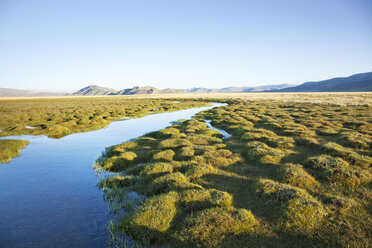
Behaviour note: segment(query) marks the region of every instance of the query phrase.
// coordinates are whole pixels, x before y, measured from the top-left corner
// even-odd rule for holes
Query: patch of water
[[[212,127],[211,120],[204,120],[210,129],[213,129],[219,132],[223,136],[222,139],[230,138],[232,135],[225,131],[226,130],[219,129],[213,126]]]
[[[37,127],[26,126],[25,128],[28,129],[36,129]]]

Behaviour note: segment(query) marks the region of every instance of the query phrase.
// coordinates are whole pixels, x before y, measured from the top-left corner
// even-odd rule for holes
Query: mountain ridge
[[[150,86],[135,86],[131,88],[127,88],[122,90],[116,91],[112,89],[99,86],[95,85],[91,85],[83,88],[71,94],[74,95],[86,96],[91,95],[126,95],[149,94],[171,94],[194,93],[233,93],[256,92],[260,92],[266,90],[278,89],[285,87],[293,86],[293,84],[281,84],[279,85],[269,85],[254,87],[236,87],[214,88],[210,88],[196,87],[188,89],[174,89],[170,88],[164,89],[160,89]]]
[[[346,77],[338,77],[330,79],[318,81],[314,81],[306,82],[297,86],[280,89],[274,92],[349,92],[368,91],[372,91],[372,72],[362,73],[354,74],[350,76]]]

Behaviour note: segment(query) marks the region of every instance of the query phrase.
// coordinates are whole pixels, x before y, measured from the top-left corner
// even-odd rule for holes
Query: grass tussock
[[[331,155],[343,158],[344,159],[355,165],[361,166],[363,167],[367,167],[371,166],[372,162],[372,158],[368,156],[364,156],[359,154],[359,153],[352,150],[353,149],[346,148],[336,143],[330,142],[329,142],[323,145],[323,147],[324,151]]]
[[[20,155],[20,150],[24,148],[30,143],[29,141],[21,140],[16,140],[2,139],[4,140],[0,140],[0,163],[3,163],[10,162],[12,158],[13,158]]]
[[[274,203],[275,204],[280,204],[278,215],[282,218],[282,225],[287,228],[302,232],[308,232],[317,227],[322,221],[326,214],[326,212],[321,203],[310,195],[303,189],[291,186],[287,184],[282,184],[271,180],[261,179],[257,183],[257,193],[265,200],[267,200],[268,204]]]
[[[279,170],[279,174],[281,177],[281,181],[284,183],[294,186],[306,189],[311,189],[317,183],[314,177],[304,170],[302,165],[298,164],[286,164],[282,166],[281,166]]]
[[[193,216],[188,217],[185,221],[184,227],[173,235],[176,241],[174,241],[176,246],[178,242],[182,242],[184,247],[220,247],[225,239],[232,235],[237,235],[243,233],[250,233],[254,228],[256,221],[252,213],[244,209],[232,209],[228,211],[222,208],[211,208],[200,212]]]
[[[152,198],[132,214],[127,216],[120,221],[119,226],[121,231],[128,234],[141,245],[156,244],[161,244],[165,242],[167,236],[167,232],[171,226],[173,220],[177,212],[176,203],[178,199],[178,196],[176,192],[172,192],[167,194],[157,196]]]

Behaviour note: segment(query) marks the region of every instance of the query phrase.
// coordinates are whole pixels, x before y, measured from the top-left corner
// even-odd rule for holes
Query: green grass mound
[[[108,170],[106,171],[116,172],[124,170],[128,168],[136,162],[134,161],[137,157],[137,155],[133,152],[124,152],[119,155],[110,157],[104,160],[100,165],[103,169]]]
[[[296,145],[303,146],[315,146],[319,145],[319,141],[315,138],[309,137],[303,137],[305,138],[298,137],[300,138],[295,138],[295,141]]]
[[[270,147],[264,143],[257,141],[251,141],[250,143],[249,141],[247,145],[248,149],[247,154],[247,158],[252,161],[253,160],[258,160],[263,164],[279,164],[281,160],[285,155],[285,154],[282,150],[275,148]]]
[[[263,129],[253,129],[248,132],[244,133],[241,138],[241,140],[246,141],[259,141],[264,142],[269,139],[275,137],[273,138],[277,137],[276,133],[273,132],[269,130]]]
[[[224,167],[236,164],[237,163],[242,161],[242,159],[240,155],[235,153],[233,153],[229,150],[225,149],[208,149],[203,155],[203,156],[206,160],[206,162],[216,167]]]
[[[214,174],[217,171],[212,165],[208,164],[200,164],[196,165],[192,165],[188,166],[187,171],[186,169],[185,175],[192,180],[195,180],[200,178],[206,175]]]
[[[185,147],[181,148],[179,155],[184,158],[191,157],[193,157],[195,153],[195,150],[193,148],[189,147]]]
[[[177,137],[180,133],[180,131],[179,130],[175,128],[170,127],[165,129],[164,129],[160,131],[159,132],[164,135],[167,136],[173,137]]]
[[[196,184],[190,183],[186,177],[181,173],[179,172],[174,172],[176,173],[172,173],[164,175],[154,179],[154,180],[147,184],[143,185],[144,190],[143,190],[146,194],[150,195],[164,193],[171,191],[180,191],[190,189],[202,189],[202,187]]]
[[[194,134],[192,133],[187,135],[187,140],[191,142],[192,144],[197,145],[206,145],[218,143],[221,143],[222,141],[220,138],[212,136],[201,134]]]
[[[166,241],[168,231],[177,212],[176,203],[178,200],[178,194],[175,192],[169,192],[168,194],[160,195],[152,198],[132,214],[125,217],[120,221],[119,226],[120,230],[124,233],[130,235],[133,240],[140,245],[145,246],[160,244],[164,244]]]
[[[279,173],[283,183],[290,184],[290,185],[306,189],[309,189],[313,187],[316,183],[316,181],[313,176],[312,176],[303,169],[302,165],[298,164],[285,164],[279,168]]]
[[[320,202],[307,193],[305,190],[285,184],[266,179],[260,179],[257,183],[257,193],[269,204],[279,204],[280,210],[278,214],[281,218],[280,222],[283,227],[300,232],[307,232],[317,227],[322,221],[326,213]]]
[[[209,190],[201,189],[194,189],[190,190],[183,191],[180,195],[180,202],[183,210],[187,212],[199,211],[200,210],[214,206],[229,207],[232,203],[232,196],[226,192],[213,189]]]
[[[328,127],[324,127],[326,128],[321,128],[316,130],[317,133],[322,136],[334,136],[338,134],[338,130]]]
[[[311,157],[305,162],[307,166],[321,171],[323,177],[328,179],[332,183],[339,184],[337,185],[348,187],[355,187],[361,185],[359,184],[364,184],[369,183],[372,179],[372,175],[368,170],[364,170],[359,168],[352,168],[349,163],[340,158],[324,155],[319,156]]]
[[[146,180],[152,179],[152,178],[161,176],[165,174],[172,173],[173,171],[173,165],[169,163],[162,162],[158,162],[156,163],[152,163],[146,164],[143,168],[140,173],[141,178],[148,179]]]
[[[221,133],[219,131],[212,129],[208,129],[201,131],[200,134],[207,136],[219,138],[222,138],[223,137]]]
[[[55,124],[47,128],[49,135],[47,136],[51,137],[55,137],[57,138],[70,134],[72,132],[69,128],[61,125]]]
[[[173,161],[173,157],[175,156],[175,152],[173,150],[169,149],[167,150],[161,151],[153,155],[153,159],[156,160],[169,161]]]
[[[259,141],[265,143],[270,146],[278,148],[286,148],[284,149],[292,148],[294,145],[294,139],[291,137],[279,136],[275,133],[269,130],[263,129],[253,129],[248,132],[246,132],[242,135],[241,140],[246,141]]]
[[[118,156],[125,152],[128,149],[132,149],[137,147],[138,146],[138,142],[132,141],[124,143],[123,143],[110,148],[107,153],[107,156],[114,156],[114,155]]]
[[[347,146],[358,149],[368,149],[372,143],[372,137],[370,136],[364,135],[356,131],[344,131],[346,132],[342,132],[340,136],[340,141],[346,146]]]
[[[362,166],[363,167],[367,167],[371,166],[372,162],[372,158],[368,156],[364,156],[359,154],[351,149],[347,148],[344,147],[336,143],[330,142],[329,142],[323,145],[323,147],[324,151],[333,156],[340,157],[346,160],[354,165]]]
[[[196,214],[186,218],[180,230],[174,234],[171,242],[171,246],[180,247],[222,247],[223,241],[233,235],[237,235],[243,233],[248,233],[252,231],[257,222],[251,212],[244,209],[229,209],[217,207],[204,210]]]
[[[316,135],[316,133],[315,132],[310,130],[305,126],[301,124],[295,123],[285,123],[283,126],[283,133],[287,135],[290,135],[300,137],[315,137]]]
[[[185,139],[165,139],[167,140],[162,140],[159,144],[159,148],[163,149],[166,148],[178,148],[184,146],[192,146],[192,143],[189,141]]]
[[[106,188],[125,187],[134,185],[136,182],[136,178],[132,176],[115,175],[115,176],[102,180],[98,183],[98,186],[102,188]]]
[[[194,120],[196,119],[192,119],[185,122],[184,123],[185,129],[187,133],[194,133],[202,131],[207,129],[208,127],[209,126],[205,123],[200,121]]]
[[[10,162],[12,158],[13,158],[20,155],[20,149],[22,149],[26,147],[30,142],[29,141],[21,140],[16,140],[2,139],[4,140],[0,140],[0,163],[3,163]]]

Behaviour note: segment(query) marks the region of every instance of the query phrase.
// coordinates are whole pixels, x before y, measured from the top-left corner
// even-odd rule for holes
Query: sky
[[[7,88],[52,90],[65,90],[78,89],[91,84],[95,84],[120,90],[128,87],[149,85],[159,88],[186,88],[199,87],[218,88],[230,86],[253,86],[288,83],[301,83],[372,71],[372,0],[366,0],[225,0],[85,0],[0,0],[0,87]]]

